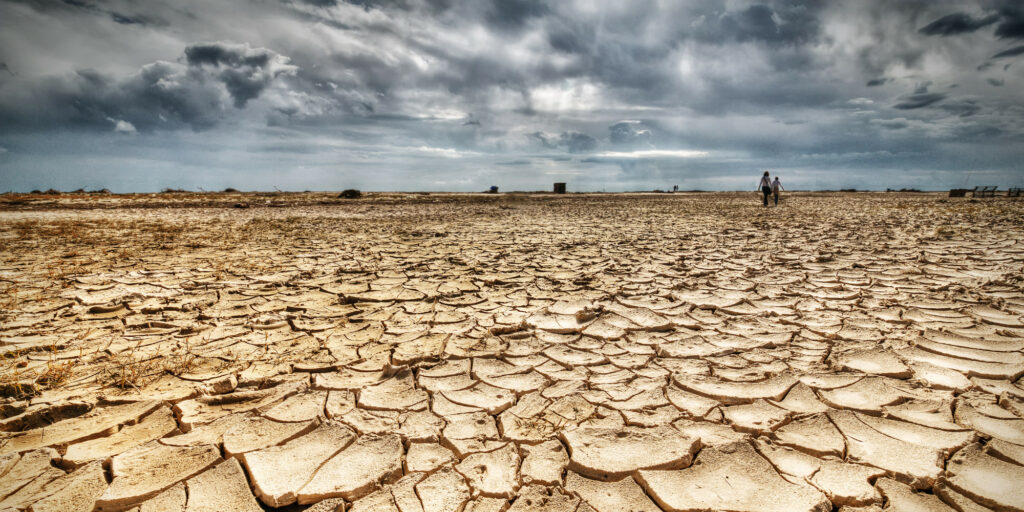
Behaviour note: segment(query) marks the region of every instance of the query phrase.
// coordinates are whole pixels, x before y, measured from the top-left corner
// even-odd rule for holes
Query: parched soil
[[[934,194],[788,193],[779,207],[763,208],[755,194],[615,194],[571,195],[367,194],[348,200],[333,194],[176,194],[144,195],[4,195],[0,204],[0,510],[135,510],[648,511],[747,510],[751,511],[908,510],[1024,510],[1024,203],[1007,198],[953,199]]]

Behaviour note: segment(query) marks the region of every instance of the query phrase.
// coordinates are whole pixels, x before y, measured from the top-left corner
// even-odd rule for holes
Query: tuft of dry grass
[[[37,375],[36,380],[37,383],[53,388],[61,385],[70,380],[74,373],[75,363],[74,359],[61,362],[51,357],[43,371]]]

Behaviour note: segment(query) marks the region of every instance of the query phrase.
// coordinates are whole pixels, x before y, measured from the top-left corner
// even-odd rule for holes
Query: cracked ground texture
[[[509,196],[371,194],[352,201],[325,194],[167,194],[147,196],[3,196],[0,210],[0,510],[130,510],[633,511],[1024,510],[1024,202],[952,200],[929,194],[789,194],[779,208],[762,208],[753,194]]]

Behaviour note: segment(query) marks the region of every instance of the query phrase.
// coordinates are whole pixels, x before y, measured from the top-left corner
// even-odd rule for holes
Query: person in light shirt
[[[779,199],[779,194],[780,190],[784,190],[784,187],[782,185],[778,176],[777,175],[771,185],[771,189],[774,197],[774,203],[777,207]]]

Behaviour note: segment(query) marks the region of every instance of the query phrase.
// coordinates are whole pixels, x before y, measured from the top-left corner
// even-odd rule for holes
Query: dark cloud
[[[554,50],[565,53],[585,54],[592,50],[596,42],[596,34],[593,26],[579,23],[567,22],[561,22],[561,20],[551,20],[547,32],[548,43]]]
[[[904,110],[909,110],[923,108],[943,100],[948,96],[943,93],[932,93],[922,92],[906,96],[893,106],[893,108]]]
[[[944,102],[939,106],[939,108],[953,115],[961,117],[968,117],[973,116],[982,111],[982,108],[976,100],[968,99],[957,99]]]
[[[892,119],[890,120],[879,120],[874,123],[887,129],[894,130],[900,130],[908,127],[909,123],[904,119]]]
[[[202,43],[188,46],[185,51],[185,63],[159,61],[144,65],[134,74],[121,78],[91,70],[80,70],[73,74],[50,79],[32,94],[45,102],[31,106],[0,102],[0,113],[16,124],[35,126],[51,123],[62,123],[108,131],[111,123],[122,121],[140,131],[188,127],[197,131],[212,128],[226,115],[227,107],[223,101],[229,98],[234,107],[240,109],[257,97],[277,78],[296,71],[286,58],[272,51],[240,44],[220,43]]]
[[[988,78],[987,81],[990,85],[997,87],[1000,87],[1004,85],[1005,81],[1001,79],[992,78]]]
[[[584,153],[592,151],[597,148],[597,140],[587,134],[576,132],[565,132],[560,135],[559,141],[559,145],[567,148],[570,153]]]
[[[185,49],[186,62],[193,67],[206,68],[222,82],[234,101],[235,108],[243,108],[247,102],[259,96],[266,87],[275,79],[284,74],[292,74],[298,69],[289,63],[289,59],[265,48],[251,48],[246,44],[235,44],[222,42],[192,44]]]
[[[544,147],[548,149],[554,149],[558,147],[558,140],[552,138],[546,134],[542,132],[533,132],[527,136],[532,140],[539,143]]]
[[[253,67],[265,67],[276,54],[263,48],[252,49],[247,45],[216,42],[214,43],[199,43],[188,46],[185,50],[185,56],[189,65],[198,66],[204,65],[236,67],[244,66]]]
[[[995,59],[1009,57],[1014,57],[1019,55],[1024,54],[1024,45],[1014,47],[1000,52],[995,54],[990,58]]]
[[[319,7],[333,7],[343,3],[359,6],[367,10],[374,9],[382,9],[413,10],[422,9],[435,14],[443,11],[447,9],[451,6],[453,0],[296,0],[304,3]],[[288,2],[294,0],[283,0],[281,1]]]
[[[597,146],[597,140],[589,135],[583,133],[572,131],[566,131],[556,137],[540,132],[536,132],[529,134],[530,138],[548,149],[566,148],[570,154],[583,153],[593,151]]]
[[[650,146],[652,135],[651,130],[639,121],[622,121],[609,126],[609,139],[613,144],[644,147],[645,146]]]
[[[493,26],[504,28],[521,28],[528,20],[544,15],[548,10],[546,3],[540,0],[491,0],[485,19]]]
[[[977,31],[979,29],[992,24],[999,20],[999,15],[992,15],[981,18],[976,18],[964,13],[954,13],[942,17],[930,23],[919,30],[919,33],[932,36],[948,36]]]
[[[1003,7],[999,10],[1004,19],[997,27],[995,31],[995,35],[1000,38],[1024,38],[1024,8],[1018,0],[1006,0]]]
[[[820,33],[820,24],[816,14],[822,3],[815,1],[805,2],[775,2],[775,5],[757,4],[735,11],[720,13],[713,11],[706,11],[702,13],[701,23],[696,26],[696,35],[701,39],[707,41],[759,41],[775,44],[797,44],[814,40]]]
[[[100,2],[96,3],[79,0],[7,0],[29,5],[33,8],[45,12],[62,10],[79,14],[85,13],[108,18],[119,25],[133,25],[162,27],[167,25],[166,21],[146,14],[144,5],[122,4],[118,6],[135,12],[130,13],[125,11],[112,9],[107,4],[112,2]]]
[[[870,80],[866,82],[866,87],[875,87],[883,85],[890,80],[886,78],[876,78]]]

